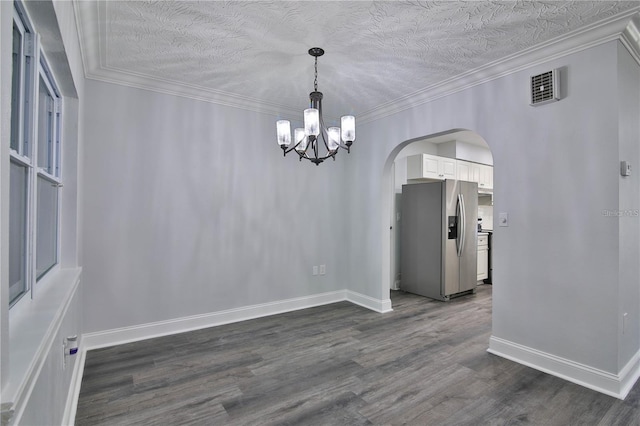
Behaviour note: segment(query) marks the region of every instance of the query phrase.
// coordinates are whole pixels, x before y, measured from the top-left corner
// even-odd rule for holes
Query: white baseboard
[[[232,323],[308,308],[347,300],[346,291],[341,290],[314,295],[255,305],[198,315],[110,330],[84,334],[83,339],[86,350],[94,349],[111,346],[163,336]]]
[[[75,420],[77,409],[77,405],[81,387],[86,357],[86,351],[81,339],[78,352],[78,356],[75,363],[69,389],[62,422],[62,426],[71,426],[75,424]]]
[[[378,299],[373,298],[347,289],[346,294],[346,300],[350,301],[350,302],[364,307],[379,313],[386,313],[392,311],[391,300],[389,299],[384,300]]]
[[[634,354],[634,355],[620,372],[619,375],[621,379],[621,399],[624,399],[629,393],[638,379],[640,378],[640,350]]]
[[[493,336],[490,339],[490,346],[488,352],[577,384],[619,399],[624,399],[627,395],[640,375],[640,351],[636,353],[619,374],[614,374],[547,353]]]

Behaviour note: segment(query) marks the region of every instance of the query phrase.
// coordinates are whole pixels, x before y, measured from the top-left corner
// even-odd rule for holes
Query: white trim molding
[[[367,111],[355,111],[358,116],[359,123],[368,123],[513,73],[565,56],[614,40],[620,40],[640,65],[640,41],[638,37],[640,25],[640,5],[621,13],[578,29],[553,39],[435,84],[377,106]],[[105,31],[101,19],[106,13],[106,2],[74,2],[74,6],[85,73],[85,78],[168,94],[280,117],[293,119],[299,115],[299,110],[287,106],[196,85],[192,85],[129,71],[109,66],[101,55],[105,50]],[[93,29],[98,26],[97,36]]]
[[[392,311],[391,301],[389,298],[385,299],[376,299],[347,289],[346,294],[346,300],[352,303],[369,309],[379,313],[387,313]]]
[[[456,76],[437,84],[424,88],[400,98],[394,100],[358,115],[359,123],[371,122],[461,91],[571,54],[615,40],[621,40],[640,65],[640,40],[634,43],[625,43],[625,34],[629,35],[633,34],[633,30],[639,28],[633,24],[640,21],[640,6],[610,18],[579,29],[543,43]]]
[[[627,49],[633,57],[640,66],[640,12],[631,17],[630,21],[623,31],[620,38],[622,43]]]
[[[9,351],[12,363],[10,371],[10,381],[2,393],[2,410],[13,410],[13,417],[10,421],[18,425],[23,414],[51,351],[59,349],[56,339],[71,303],[77,293],[81,278],[81,268],[58,269],[47,278],[46,286],[39,283],[42,288],[39,293],[38,298],[30,300],[16,312],[11,312],[10,332],[11,338]]]
[[[86,350],[83,350],[82,339],[81,339],[79,347],[78,356],[75,363],[63,415],[62,425],[74,425],[81,386],[86,358]]]
[[[564,358],[493,336],[490,339],[490,346],[487,351],[493,354],[527,366],[610,396],[623,400],[627,395],[640,375],[640,351],[636,353],[623,369],[617,375]]]
[[[84,334],[83,343],[85,350],[89,350],[174,334],[253,319],[318,306],[344,301],[349,301],[377,312],[382,313],[391,311],[391,300],[379,300],[357,293],[345,290],[339,290],[331,292],[243,307],[210,313],[145,324],[140,325]]]

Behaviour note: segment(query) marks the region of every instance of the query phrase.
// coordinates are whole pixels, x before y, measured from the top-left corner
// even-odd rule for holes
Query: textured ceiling
[[[639,2],[589,1],[448,1],[442,2],[420,1],[317,1],[313,2],[293,1],[124,1],[90,2],[80,1],[75,3],[81,25],[83,57],[90,51],[97,57],[96,61],[85,60],[88,76],[98,76],[107,69],[111,79],[148,78],[167,84],[178,84],[268,105],[273,110],[302,110],[308,103],[308,93],[313,89],[313,58],[306,53],[310,47],[321,46],[327,53],[319,59],[319,90],[325,93],[324,107],[334,116],[350,113],[360,114],[518,52],[639,6]]]

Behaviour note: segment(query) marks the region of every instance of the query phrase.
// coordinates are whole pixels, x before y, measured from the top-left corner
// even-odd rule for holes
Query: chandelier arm
[[[293,146],[289,148],[283,147],[284,155],[285,155],[292,151],[297,147],[299,146],[302,141],[300,141],[294,145]]]
[[[329,148],[327,141],[328,136],[328,132],[324,122],[324,120],[322,112],[322,103],[320,99],[318,102],[319,120],[320,126],[320,130],[325,148],[329,154],[332,151]],[[334,156],[330,154],[326,155],[324,159],[328,158],[330,156]]]
[[[329,158],[333,158],[335,159],[336,152],[332,153],[329,151],[330,152],[326,155],[321,157],[318,157],[318,159],[320,162],[325,160]]]
[[[298,151],[295,152],[299,155],[300,160],[301,159],[306,159],[317,164],[331,157],[335,160],[335,156],[337,153],[337,151],[334,152],[328,151],[328,154],[324,156],[316,156],[312,157],[308,155],[307,150],[310,148],[306,148],[308,149],[301,153]],[[294,148],[290,148],[286,150],[285,151],[285,155],[293,150],[294,150]]]
[[[301,153],[299,152],[300,157],[303,158],[310,160],[313,160],[314,157],[309,156],[308,152],[310,148],[314,145],[314,141],[308,136],[304,136],[306,137],[308,141],[306,149]]]
[[[319,157],[319,137],[316,137],[314,141],[313,142],[313,147],[312,145],[314,157],[317,160]]]

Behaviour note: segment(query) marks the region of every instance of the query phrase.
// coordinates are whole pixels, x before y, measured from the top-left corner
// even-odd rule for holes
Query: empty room
[[[0,282],[0,396],[2,425],[202,424],[207,425],[304,424],[443,425],[447,424],[628,425],[640,422],[640,144],[640,5],[639,1],[102,1],[14,0],[0,2]]]

